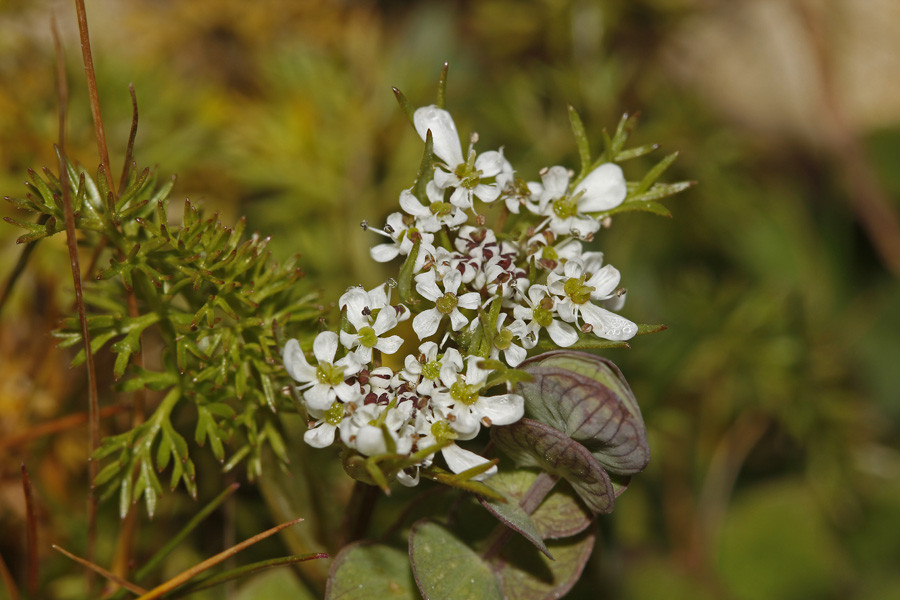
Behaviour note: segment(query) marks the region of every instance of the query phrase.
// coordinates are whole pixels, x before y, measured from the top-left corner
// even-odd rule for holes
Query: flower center
[[[453,399],[467,405],[472,405],[478,400],[479,396],[480,387],[473,385],[469,385],[458,379],[450,388],[450,394]]]
[[[542,250],[541,254],[541,258],[548,260],[554,260],[552,261],[558,260],[559,256],[556,250],[553,246],[545,246]]]
[[[338,426],[343,419],[344,413],[344,408],[343,403],[339,401],[335,401],[325,412],[324,417],[325,422],[334,426]]]
[[[555,215],[561,219],[564,219],[576,216],[577,212],[577,202],[575,199],[565,196],[564,197],[554,200],[552,204],[552,209]]]
[[[438,311],[443,314],[448,315],[456,308],[458,301],[456,295],[448,292],[441,297],[437,299],[435,305]]]
[[[584,285],[585,277],[584,273],[580,278],[569,278],[564,285],[564,290],[567,296],[576,304],[583,304],[589,300],[591,293],[596,288]]]
[[[437,202],[432,202],[429,208],[432,214],[438,217],[442,217],[450,215],[453,211],[454,208],[452,204],[447,202],[439,201]]]
[[[344,381],[344,373],[342,368],[333,365],[329,363],[320,362],[317,369],[316,374],[317,378],[320,383],[332,386],[336,386]]]
[[[494,339],[494,346],[499,350],[506,350],[510,347],[512,342],[513,334],[508,328],[502,328],[499,333]]]
[[[443,420],[434,422],[431,427],[431,432],[437,442],[443,442],[447,440],[455,439],[455,436],[448,422]]]
[[[550,326],[553,321],[553,310],[554,304],[552,299],[546,297],[540,301],[540,306],[533,308],[533,320],[541,326],[545,328]]]
[[[378,340],[377,335],[372,327],[368,326],[364,326],[358,330],[359,342],[363,347],[371,348],[375,346]]]
[[[432,380],[437,380],[440,375],[441,364],[439,360],[435,360],[427,363],[423,366],[422,371],[423,376],[427,379]]]

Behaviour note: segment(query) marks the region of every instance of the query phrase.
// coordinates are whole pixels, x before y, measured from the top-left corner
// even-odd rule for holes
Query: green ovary
[[[458,302],[457,297],[451,293],[447,293],[436,300],[436,307],[439,312],[446,315],[452,313],[456,307]]]
[[[591,293],[595,288],[584,285],[585,277],[583,274],[580,278],[570,278],[565,282],[564,287],[565,293],[575,304],[583,304],[589,300]]]
[[[431,380],[437,380],[440,375],[441,363],[436,360],[427,363],[423,366],[422,373],[425,378]]]
[[[533,320],[539,325],[544,328],[549,327],[553,321],[553,315],[552,310],[541,307],[538,307],[533,309]]]
[[[455,439],[455,436],[448,422],[441,420],[443,421],[438,421],[432,424],[431,431],[437,442],[443,442],[443,441]]]
[[[339,401],[335,401],[324,414],[324,420],[331,425],[338,426],[343,419],[344,413],[344,408],[343,403]]]
[[[343,369],[335,366],[329,363],[324,363],[320,362],[316,371],[317,379],[320,383],[334,386],[338,385],[344,381],[344,376]]]
[[[358,330],[359,341],[361,345],[370,348],[374,347],[377,343],[378,340],[377,335],[372,327],[368,326],[364,326]]]
[[[577,202],[575,199],[568,197],[564,197],[553,201],[552,206],[552,210],[556,216],[562,219],[577,216]]]
[[[501,350],[505,350],[509,348],[511,344],[513,336],[512,332],[508,328],[503,328],[495,338],[494,341],[494,345],[497,349]]]
[[[480,387],[466,384],[460,381],[456,381],[450,388],[450,394],[453,399],[467,405],[472,405],[478,400],[479,396]]]
[[[432,202],[429,208],[432,214],[436,216],[445,216],[450,215],[453,211],[453,205],[449,203],[445,202]]]

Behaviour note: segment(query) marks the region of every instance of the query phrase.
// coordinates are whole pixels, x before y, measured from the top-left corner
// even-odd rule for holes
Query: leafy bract
[[[587,448],[605,469],[612,473],[626,475],[637,473],[645,467],[650,457],[645,428],[637,401],[619,369],[610,360],[590,354],[566,350],[545,353],[524,362],[519,368],[532,375],[532,380],[518,383],[517,390],[525,399],[527,415],[558,430]]]

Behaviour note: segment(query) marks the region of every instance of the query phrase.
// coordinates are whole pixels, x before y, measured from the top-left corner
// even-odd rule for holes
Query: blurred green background
[[[136,87],[141,113],[136,160],[178,178],[173,199],[189,197],[229,223],[246,213],[251,229],[272,237],[275,257],[302,254],[309,281],[331,296],[352,284],[376,285],[389,271],[367,258],[375,237],[360,230],[359,221],[381,222],[415,174],[422,144],[398,108],[390,88],[396,85],[416,105],[431,103],[442,62],[450,61],[447,103],[463,136],[477,130],[482,150],[501,146],[522,177],[533,180],[542,166],[578,163],[565,106],[579,110],[595,148],[624,111],[643,115],[632,142],[662,144],[644,164],[625,164],[626,175],[637,178],[665,152],[681,152],[667,180],[695,179],[699,184],[670,202],[674,220],[639,214],[621,217],[597,241],[630,289],[624,314],[637,322],[667,322],[669,330],[606,354],[621,366],[642,405],[654,458],[600,525],[602,540],[571,598],[900,599],[900,284],[900,4],[892,0],[499,0],[388,2],[305,0],[97,0],[87,3],[113,169],[120,169],[130,121],[129,81]],[[81,428],[12,444],[11,438],[45,420],[82,409],[83,375],[54,347],[48,333],[72,307],[63,240],[41,243],[2,318],[0,353],[0,530],[17,533],[0,540],[0,551],[18,574],[24,529],[19,464],[28,463],[44,509],[41,526],[49,539],[78,540],[83,510],[85,435]],[[1,0],[0,10],[0,195],[20,195],[26,168],[54,167],[57,118],[50,13],[59,20],[70,74],[69,155],[93,169],[97,162],[72,4],[45,0]],[[18,258],[15,227],[0,226],[0,274],[5,279]],[[258,505],[257,494],[246,486],[236,507],[240,537],[241,508]],[[169,514],[189,515],[196,505],[173,497]],[[248,515],[247,536],[270,522]],[[213,474],[202,485],[219,486]]]

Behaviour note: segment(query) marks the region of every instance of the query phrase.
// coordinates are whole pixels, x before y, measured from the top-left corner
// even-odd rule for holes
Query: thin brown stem
[[[356,480],[352,491],[349,504],[346,510],[346,515],[338,537],[340,548],[363,537],[368,527],[379,491],[377,487]]]
[[[31,597],[38,598],[39,564],[37,552],[38,545],[37,530],[37,520],[33,492],[30,479],[24,462],[21,466],[23,492],[26,510],[27,567],[27,588]]]
[[[81,327],[82,338],[85,350],[88,375],[89,419],[89,449],[91,456],[99,445],[99,404],[95,368],[86,316],[78,254],[74,212],[73,212],[65,146],[66,134],[68,90],[63,54],[58,29],[54,19],[52,28],[57,58],[57,79],[59,98],[59,161],[60,181],[65,216],[66,234],[75,294],[75,299]],[[93,560],[96,531],[96,522],[97,500],[95,493],[94,482],[97,472],[97,463],[89,457],[88,546],[88,559]],[[86,41],[86,21],[82,38],[83,47]],[[83,0],[77,0],[82,8],[79,19],[83,13]],[[90,589],[93,579],[89,577],[88,584]]]
[[[186,570],[141,596],[137,600],[151,600],[162,596],[187,582],[201,573],[222,562],[246,548],[286,528],[302,521],[302,517],[281,524],[254,536]]]
[[[121,578],[92,562],[77,556],[54,544],[52,548],[63,554],[69,558],[87,568],[91,571],[99,574],[108,580],[136,594],[146,594],[146,590],[132,583]]]
[[[92,56],[85,5],[83,0],[75,0],[83,60],[87,82],[91,109],[99,155],[107,180],[110,189],[116,197],[116,189],[112,177],[110,162],[104,127],[101,114],[96,76]]]

